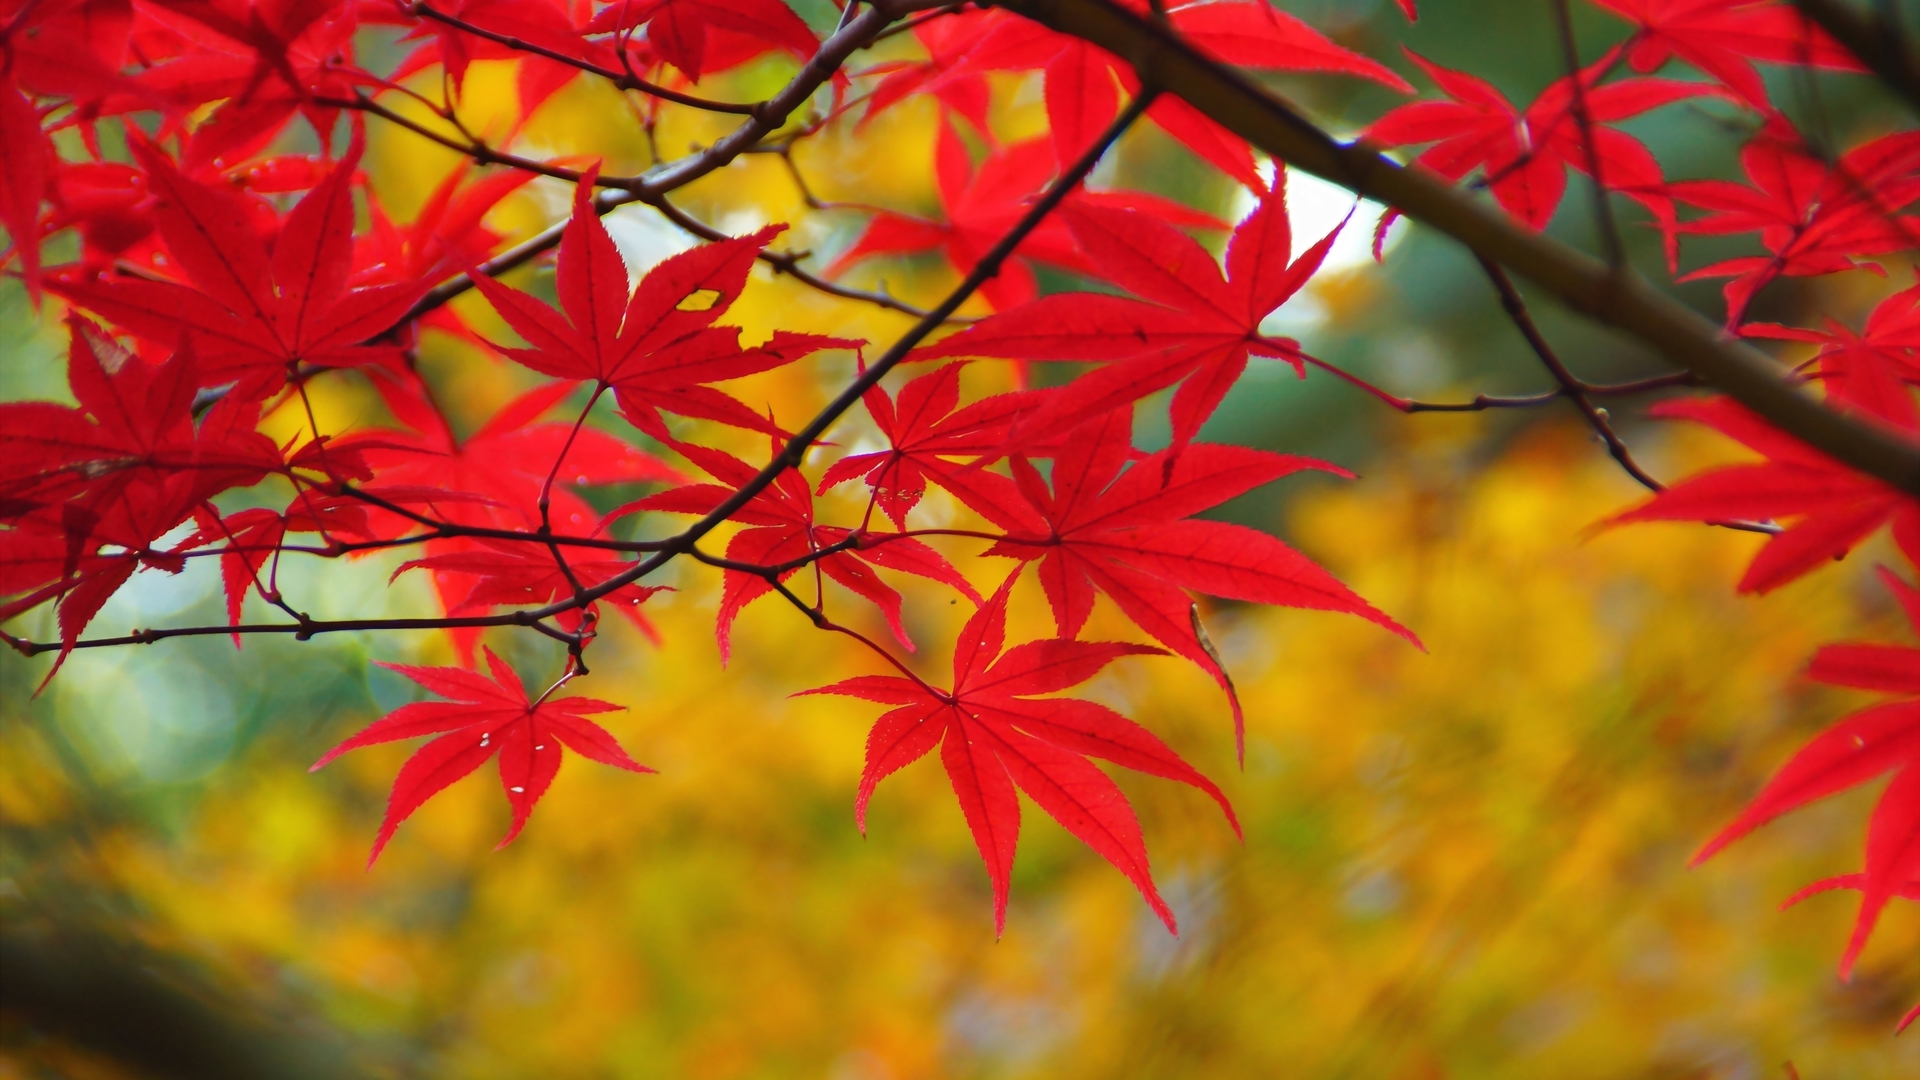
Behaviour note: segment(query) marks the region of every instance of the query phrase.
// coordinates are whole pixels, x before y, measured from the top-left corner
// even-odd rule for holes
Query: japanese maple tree
[[[996,932],[1005,926],[1024,795],[1122,873],[1171,931],[1134,807],[1094,759],[1198,788],[1239,828],[1224,790],[1138,721],[1091,697],[1056,697],[1124,658],[1170,653],[1213,679],[1239,748],[1247,719],[1205,623],[1215,599],[1357,616],[1419,648],[1417,619],[1383,611],[1277,536],[1212,516],[1227,502],[1305,471],[1354,479],[1337,464],[1210,440],[1208,425],[1256,358],[1349,383],[1402,413],[1570,404],[1650,497],[1639,507],[1595,507],[1601,522],[1688,521],[1767,534],[1739,589],[1765,593],[1844,557],[1887,527],[1903,569],[1882,569],[1881,587],[1920,621],[1920,286],[1920,134],[1910,123],[1840,146],[1770,90],[1769,68],[1868,80],[1920,102],[1912,70],[1857,42],[1900,31],[1829,0],[1593,0],[1620,36],[1582,48],[1565,0],[1554,3],[1561,73],[1517,96],[1433,57],[1368,48],[1262,0],[1166,4],[1118,0],[851,0],[814,22],[781,0],[3,0],[0,4],[0,264],[38,303],[64,312],[72,403],[0,403],[0,635],[54,673],[74,651],[193,636],[446,635],[460,666],[387,665],[442,699],[402,705],[328,753],[431,736],[399,770],[369,862],[426,800],[495,757],[516,838],[570,752],[635,773],[649,772],[589,717],[618,707],[558,691],[591,675],[607,606],[643,630],[670,563],[717,577],[716,648],[734,664],[732,628],[746,606],[772,597],[874,671],[793,691],[879,703],[853,807],[861,829],[877,783],[935,751],[986,869]],[[1543,394],[1421,402],[1374,383],[1281,331],[1352,221],[1297,236],[1288,180],[1304,171],[1383,203],[1374,254],[1397,218],[1469,248],[1552,384]],[[1862,894],[1840,970],[1850,972],[1887,905],[1920,895],[1920,649],[1855,641],[1812,657],[1812,680],[1892,694],[1810,741],[1699,858],[1810,802],[1889,775],[1867,824],[1861,872],[1813,884]],[[924,106],[937,206],[818,199],[806,170]],[[1638,464],[1601,401],[1679,389],[1647,412],[1708,427],[1761,457],[1664,483]],[[1662,354],[1678,372],[1626,385],[1588,383],[1557,356],[1514,278]],[[424,571],[430,607],[408,616],[320,617],[283,570],[387,553],[395,580]],[[105,603],[140,571],[179,572],[193,558],[218,561],[228,617],[219,624],[94,628]],[[1236,222],[1098,168],[1138,122],[1152,122],[1246,208]],[[1864,268],[1889,278],[1864,325],[1786,326],[1749,317],[1778,282]],[[842,222],[830,238],[783,221],[700,217],[728,167],[778,156],[800,204]],[[741,298],[769,275],[909,321],[888,339],[865,340]],[[556,147],[525,135],[537,112],[588,108],[563,90],[585,79],[624,103],[580,125],[630,124],[638,144]],[[1656,109],[1723,145],[1745,177],[1678,176],[1633,127]],[[428,335],[456,340],[519,388],[476,422],[452,405],[463,375],[421,360]],[[1638,275],[1621,241],[1624,216],[1659,232],[1661,285],[1725,278],[1722,307],[1703,314]],[[607,215],[637,203],[684,235],[684,249],[636,273]],[[372,139],[410,140],[459,160],[413,199],[373,165]],[[1369,91],[1385,100],[1349,140],[1254,76],[1331,95]],[[536,696],[483,639],[542,634],[566,654]],[[927,254],[954,285],[926,307],[860,281]],[[516,63],[506,123],[469,123],[475,63]],[[1018,593],[1050,611],[1055,636],[1007,646],[1008,612]],[[331,422],[325,391],[367,389],[392,423]],[[1549,230],[1564,207],[1587,199],[1600,260]],[[952,641],[919,617],[922,600],[969,612]],[[538,225],[494,211],[564,188]],[[1015,93],[1030,93],[1045,130],[1006,125]]]

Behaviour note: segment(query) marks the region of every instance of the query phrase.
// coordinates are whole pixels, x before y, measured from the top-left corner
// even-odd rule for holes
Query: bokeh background
[[[749,608],[724,671],[711,642],[718,576],[684,569],[649,607],[663,643],[611,626],[581,692],[629,706],[607,724],[656,777],[569,763],[519,841],[494,853],[507,814],[484,769],[416,813],[371,872],[364,857],[405,745],[363,751],[309,776],[312,759],[418,689],[369,661],[453,662],[439,634],[231,643],[218,638],[78,654],[43,694],[44,661],[0,660],[0,1076],[833,1077],[1759,1078],[1870,1080],[1920,1075],[1920,1039],[1890,1033],[1920,989],[1920,919],[1910,904],[1890,910],[1851,984],[1833,977],[1853,908],[1843,893],[1775,910],[1804,881],[1857,869],[1867,790],[1790,817],[1695,871],[1686,858],[1802,740],[1867,697],[1811,685],[1800,673],[1819,643],[1905,633],[1871,577],[1875,548],[1761,600],[1732,592],[1758,537],[1691,526],[1598,527],[1641,496],[1584,429],[1558,413],[1399,417],[1336,382],[1274,365],[1248,374],[1206,436],[1321,456],[1362,474],[1355,482],[1296,477],[1222,511],[1288,538],[1423,636],[1426,654],[1354,618],[1214,603],[1207,621],[1248,707],[1247,765],[1235,767],[1227,706],[1207,678],[1174,660],[1118,666],[1087,691],[1147,724],[1223,785],[1247,829],[1240,844],[1200,794],[1124,775],[1182,933],[1170,938],[1122,878],[1042,815],[1028,813],[1005,938],[994,941],[986,877],[936,764],[925,760],[880,789],[863,839],[851,809],[870,706],[791,693],[869,668],[782,607]],[[1364,205],[1327,272],[1268,327],[1401,392],[1443,399],[1547,387],[1471,262],[1444,240],[1397,225],[1383,267],[1366,256]],[[1422,82],[1398,46],[1483,75],[1523,103],[1558,74],[1544,3],[1428,0],[1413,28],[1387,2],[1296,0],[1286,8]],[[530,155],[592,155],[627,173],[653,160],[630,101],[578,80],[516,130],[513,64],[475,64],[462,105],[467,124]],[[831,128],[793,155],[818,194],[933,214],[933,105],[918,99],[857,133]],[[807,210],[780,160],[759,155],[689,188],[682,205],[732,233],[779,220],[823,263],[857,236],[861,214]],[[1130,133],[1094,184],[1155,190],[1233,221],[1251,204],[1155,129]],[[1709,101],[1678,105],[1630,122],[1675,177],[1730,176],[1746,117]],[[57,307],[31,310],[12,281],[0,283],[0,398],[64,398]],[[752,338],[778,326],[890,341],[905,321],[766,276],[734,310]],[[1841,148],[1892,129],[1901,115],[1864,80],[1773,72],[1779,102]],[[375,557],[307,572],[288,587],[316,615],[430,610],[428,590]],[[421,364],[466,432],[534,378],[450,337],[425,339]],[[201,560],[178,576],[143,571],[99,616],[100,629],[221,620],[215,568]],[[1770,322],[1853,319],[1914,273],[1896,258],[1886,280],[1863,272],[1770,287],[1754,316]],[[376,123],[367,168],[389,212],[404,221],[455,164],[452,155]],[[1659,372],[1646,354],[1535,298],[1540,322],[1575,368],[1595,381]],[[1640,423],[1633,405],[1614,410],[1648,467],[1669,478],[1738,454],[1708,438]],[[1275,79],[1274,85],[1349,133],[1395,102],[1390,92],[1339,79]],[[850,357],[742,383],[740,396],[803,418],[852,370]],[[625,207],[609,225],[636,272],[691,242],[649,209]],[[929,257],[864,262],[848,280],[927,300],[955,279]],[[994,137],[1032,137],[1045,121],[1033,78],[995,76]],[[502,204],[488,223],[521,236],[565,215],[569,191],[540,180]],[[392,422],[351,376],[326,383],[316,405],[327,429]],[[1291,187],[1301,247],[1348,214],[1351,198],[1300,176]],[[942,657],[964,614],[945,593],[909,590],[913,631]],[[786,81],[792,61],[770,58],[707,83],[715,95],[758,96]],[[725,129],[669,109],[655,135],[668,157]],[[489,637],[531,681],[559,670],[544,641]],[[1012,640],[1051,633],[1042,603],[1017,593]],[[1575,243],[1592,237],[1577,185],[1552,229]],[[1660,277],[1657,236],[1626,207],[1635,258]],[[1577,27],[1592,58],[1622,25],[1581,8]],[[485,333],[508,336],[482,302],[460,307]],[[1007,564],[966,559],[962,569],[987,586]],[[363,57],[398,56],[392,38],[366,33]],[[1003,388],[1006,374],[978,365],[971,390]],[[834,436],[845,445],[874,437],[857,417]],[[548,269],[509,279],[551,293]],[[1164,438],[1151,402],[1138,438]],[[1714,284],[1681,291],[1714,312]],[[1689,266],[1729,249],[1689,243]],[[896,38],[871,61],[916,54]],[[1090,632],[1126,633],[1108,610]],[[609,507],[634,490],[588,491]]]

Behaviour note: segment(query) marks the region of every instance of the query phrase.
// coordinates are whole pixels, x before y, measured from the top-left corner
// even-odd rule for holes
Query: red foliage
[[[0,404],[0,620],[51,607],[55,640],[5,639],[30,654],[187,635],[444,629],[470,668],[486,627],[533,629],[568,649],[562,683],[584,674],[602,604],[643,622],[648,575],[683,555],[720,570],[719,652],[744,606],[773,594],[896,669],[819,689],[893,706],[873,728],[856,814],[881,778],[938,747],[1004,917],[1022,791],[1124,873],[1170,928],[1131,808],[1090,756],[1223,794],[1141,726],[1094,702],[1048,697],[1151,645],[1080,641],[1099,595],[1149,639],[1206,670],[1240,709],[1192,595],[1358,614],[1418,644],[1412,633],[1272,535],[1195,516],[1294,472],[1333,465],[1197,439],[1253,355],[1324,368],[1404,409],[1417,407],[1260,328],[1319,273],[1339,228],[1294,255],[1283,165],[1265,174],[1246,144],[1171,92],[1143,113],[1257,199],[1220,260],[1182,229],[1219,227],[1213,216],[1149,193],[1080,186],[1140,76],[1119,56],[1001,9],[930,9],[911,28],[925,59],[890,59],[850,75],[825,61],[857,54],[888,21],[849,4],[829,50],[782,0],[464,0],[395,6],[370,0],[0,0],[0,267],[106,325],[70,314],[69,405]],[[1444,96],[1391,108],[1363,130],[1377,145],[1420,146],[1419,165],[1492,194],[1487,211],[1541,230],[1566,196],[1569,166],[1662,230],[1670,270],[1681,236],[1733,237],[1748,247],[1687,276],[1724,279],[1730,332],[1818,346],[1800,371],[1839,413],[1912,442],[1920,435],[1920,288],[1886,297],[1857,332],[1833,319],[1816,329],[1747,321],[1759,292],[1775,280],[1868,268],[1917,246],[1920,133],[1899,130],[1826,154],[1771,106],[1755,62],[1860,70],[1839,46],[1778,0],[1596,0],[1632,25],[1628,37],[1521,108],[1480,77],[1413,56]],[[754,150],[780,153],[838,123],[853,129],[919,93],[938,99],[937,218],[875,209],[824,277],[803,270],[804,252],[770,250],[784,224],[733,237],[689,220],[667,195]],[[1761,593],[1813,571],[1889,524],[1905,559],[1920,563],[1920,502],[1825,455],[1726,399],[1688,396],[1655,407],[1739,440],[1765,459],[1684,478],[1615,520],[1703,520],[1771,532],[1740,588]],[[1903,696],[1848,717],[1797,754],[1701,857],[1806,802],[1893,773],[1868,826],[1864,870],[1811,888],[1859,888],[1864,900],[1842,967],[1851,968],[1884,906],[1920,882],[1920,649],[1859,642],[1823,649],[1811,677]],[[401,771],[374,852],[424,800],[498,753],[516,836],[569,748],[618,767],[645,772],[584,716],[614,708],[591,699],[528,695],[490,650],[491,680],[464,668],[395,668],[449,700],[406,705],[334,750],[434,733]],[[740,131],[635,178],[515,155],[459,127],[455,99],[475,59],[517,58],[519,108],[508,141],[543,102],[582,74],[619,83],[648,125],[668,106],[736,117]],[[934,251],[979,282],[995,314],[928,346],[932,317],[876,361],[855,341],[781,329],[754,345],[724,320],[762,261],[826,291],[910,312],[910,305],[829,280],[863,258]],[[1411,94],[1394,70],[1259,0],[1166,6],[1164,25],[1225,66],[1357,78]],[[462,432],[412,361],[423,328],[481,340],[445,303],[471,283],[521,340],[492,347],[545,381]],[[281,587],[282,564],[392,548],[431,575],[443,615],[416,619],[315,620]],[[178,572],[194,557],[220,563],[227,623],[82,639],[101,606],[139,570]],[[1668,180],[1648,146],[1614,126],[1663,105],[1703,97],[1732,113],[1746,180]],[[358,166],[369,114],[464,154],[418,212],[401,222]],[[949,690],[860,628],[878,620],[910,652],[906,600],[882,572],[932,579],[980,605],[956,642]],[[860,379],[809,422],[777,417],[725,383],[850,351]],[[332,378],[371,382],[398,427],[309,433],[281,447],[258,430],[270,408],[317,420],[308,386]],[[600,215],[632,200],[656,205],[705,241],[633,281]],[[883,385],[897,362],[957,358],[1093,365],[1048,388],[965,399],[962,362]],[[536,174],[576,185],[565,225],[524,238],[488,226],[488,212]],[[990,73],[1039,73],[1049,132],[1004,146],[989,127]],[[778,107],[695,97],[698,80],[773,53],[799,68]],[[1030,564],[1059,636],[1002,650],[1009,594]],[[1510,295],[1507,304],[1563,388],[1623,460],[1624,446]],[[352,48],[363,22],[401,27],[410,50],[389,71],[366,70]],[[1147,450],[1132,439],[1138,403],[1168,389],[1169,446]],[[553,246],[554,304],[495,279]],[[919,527],[930,485],[985,520],[980,528]],[[823,437],[858,402],[886,445],[852,451]],[[709,423],[772,438],[765,468],[717,449]],[[1020,564],[984,604],[964,570],[984,555]],[[584,487],[669,483],[602,517]],[[318,154],[268,154],[298,118],[319,138]],[[1088,291],[1042,294],[1035,264],[1091,279]],[[869,496],[857,515],[822,496],[858,479]],[[445,77],[440,101],[398,83],[433,68]],[[717,481],[690,484],[654,450],[684,459]],[[435,110],[444,127],[416,125],[386,101]],[[951,115],[957,112],[986,144],[977,163]],[[631,526],[694,517],[665,540]],[[1913,614],[1917,593],[1891,573],[1886,583]],[[287,618],[249,624],[248,601]],[[725,526],[725,557],[698,546]]]
[[[671,439],[661,411],[782,435],[772,421],[710,385],[783,366],[821,349],[852,347],[858,342],[781,331],[760,348],[742,348],[737,328],[712,325],[738,297],[759,252],[783,227],[771,226],[746,237],[717,242],[667,259],[631,289],[625,265],[588,198],[596,171],[590,170],[577,187],[573,213],[561,242],[554,279],[565,318],[541,301],[476,274],[473,281],[501,315],[532,347],[498,350],[538,372],[614,389],[625,417],[640,431],[662,440]]]
[[[1179,382],[1170,410],[1176,451],[1192,439],[1245,369],[1250,354],[1284,359],[1303,376],[1307,359],[1295,341],[1261,334],[1260,322],[1308,283],[1337,237],[1338,227],[1292,261],[1283,169],[1254,211],[1236,229],[1229,244],[1224,277],[1213,257],[1195,241],[1147,212],[1092,206],[1062,208],[1074,238],[1105,279],[1136,294],[1138,299],[1091,293],[1056,293],[983,321],[917,354],[921,358],[973,356],[1022,360],[1080,360],[1105,362],[1107,366],[1076,380],[1020,426],[1013,438],[1075,427]]]
[[[1498,203],[1534,229],[1544,228],[1563,198],[1569,165],[1645,205],[1667,233],[1669,266],[1677,260],[1675,210],[1657,161],[1642,142],[1607,125],[1671,103],[1717,92],[1710,84],[1646,78],[1623,79],[1600,85],[1600,79],[1614,66],[1618,52],[1611,52],[1580,73],[1578,92],[1571,77],[1554,82],[1524,111],[1515,108],[1502,93],[1482,79],[1435,64],[1409,50],[1409,55],[1452,100],[1413,103],[1393,110],[1366,129],[1365,138],[1385,146],[1436,143],[1415,160],[1452,181],[1478,168]],[[1580,123],[1581,109],[1590,124]],[[1392,219],[1383,218],[1382,232]]]
[[[489,649],[484,650],[491,680],[465,669],[384,664],[450,701],[416,703],[398,708],[326,753],[311,768],[316,771],[345,752],[365,746],[429,735],[439,736],[416,751],[399,772],[368,861],[371,866],[403,820],[435,794],[497,756],[500,781],[512,811],[512,824],[498,846],[503,847],[517,837],[559,770],[563,746],[587,758],[640,774],[655,771],[632,760],[612,736],[584,716],[620,710],[624,707],[588,698],[542,696],[531,701],[514,671]]]
[[[1046,139],[1038,138],[995,150],[975,169],[949,119],[943,119],[935,148],[935,172],[945,220],[929,221],[887,211],[877,212],[861,235],[827,269],[831,274],[871,256],[939,250],[953,267],[963,273],[972,269],[993,244],[1012,227],[1056,171],[1053,151]],[[1089,274],[1095,272],[1063,224],[1051,218],[1031,233],[1016,259],[980,289],[997,310],[1005,311],[1034,300],[1039,291],[1027,259]],[[1218,220],[1174,201],[1139,192],[1079,192],[1069,195],[1067,205],[1108,207],[1145,212],[1160,220],[1190,227],[1222,227]]]
[[[1038,640],[1004,650],[1006,605],[1016,577],[1009,577],[961,630],[955,649],[951,689],[941,690],[917,678],[862,676],[801,693],[841,695],[896,706],[877,721],[869,736],[855,812],[864,833],[867,801],[881,780],[939,747],[942,763],[970,827],[993,886],[996,934],[1002,931],[1020,820],[1015,786],[1130,879],[1171,932],[1176,929],[1174,916],[1154,887],[1138,822],[1120,789],[1085,758],[1098,757],[1132,769],[1186,782],[1213,797],[1238,833],[1231,807],[1219,789],[1148,731],[1105,706],[1084,700],[1034,697],[1083,683],[1120,656],[1156,653],[1155,649],[1122,643],[1078,641],[1070,637]]]
[[[1874,644],[1827,645],[1814,659],[1807,676],[1819,682],[1901,694],[1909,699],[1876,706],[1843,719],[1807,745],[1788,761],[1738,818],[1704,846],[1694,859],[1696,864],[1760,826],[1789,811],[1872,780],[1892,770],[1895,775],[1882,794],[1869,824],[1864,874],[1822,881],[1787,901],[1792,904],[1813,892],[1835,887],[1857,888],[1862,894],[1861,908],[1839,968],[1847,976],[1887,902],[1897,895],[1920,901],[1920,767],[1920,695],[1920,648]],[[1880,574],[1916,628],[1920,628],[1920,591],[1883,569]]]
[[[1828,274],[1861,267],[1878,270],[1865,257],[1920,247],[1920,217],[1898,213],[1920,199],[1920,132],[1896,133],[1864,144],[1831,163],[1814,154],[1784,121],[1776,117],[1757,137],[1747,143],[1741,156],[1751,187],[1714,179],[1671,184],[1672,197],[1709,213],[1679,227],[1682,233],[1708,235],[1758,233],[1768,255],[1730,258],[1692,272],[1682,279],[1732,277],[1724,288],[1729,326],[1739,325],[1755,292],[1778,277]]]

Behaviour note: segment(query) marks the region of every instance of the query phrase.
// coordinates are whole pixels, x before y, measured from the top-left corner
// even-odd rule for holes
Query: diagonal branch
[[[1661,492],[1665,486],[1639,466],[1613,427],[1606,413],[1593,403],[1583,383],[1573,375],[1539,330],[1516,287],[1501,266],[1483,256],[1478,256],[1478,261],[1498,294],[1504,311],[1538,358],[1561,387],[1561,391],[1576,407],[1605,444],[1610,454],[1628,475],[1651,491]]]
[[[841,298],[860,301],[917,318],[926,317],[927,310],[884,293],[857,289],[825,279],[800,266],[801,255],[790,251],[782,252],[761,250],[756,257],[771,266],[777,274],[785,274],[818,291]],[[670,222],[686,232],[709,242],[715,242],[729,238],[728,234],[696,218],[663,196],[646,201]]]
[[[701,539],[740,510],[788,469],[798,466],[807,450],[847,411],[1002,268],[1017,248],[1090,173],[1112,144],[1142,115],[1157,93],[1150,86],[1142,91],[1093,145],[1061,175],[977,264],[962,282],[824,408],[760,472],[715,509],[672,538],[659,542],[655,553],[597,585],[576,590],[572,596],[541,607],[488,616],[327,621],[311,620],[287,624],[252,624],[144,630],[120,637],[76,641],[72,649],[148,643],[166,638],[223,634],[291,634],[302,641],[316,634],[356,630],[444,629],[459,627],[523,626],[575,647],[580,639],[545,622],[568,611],[582,610],[595,601],[637,581],[674,558],[692,552]],[[0,641],[29,656],[63,648],[62,643],[29,641],[0,631]]]
[[[663,165],[626,184],[623,190],[597,191],[592,205],[601,214],[630,202],[649,202],[693,182],[734,160],[780,129],[844,64],[851,55],[887,27],[898,16],[889,6],[869,6],[844,21],[783,89],[759,104],[739,126],[700,152]],[[566,222],[560,222],[475,268],[481,273],[494,276],[519,266],[559,244]],[[462,274],[428,291],[394,325],[404,325],[474,287],[470,276]]]
[[[1100,137],[1048,189],[939,305],[922,318],[788,441],[769,464],[712,511],[667,542],[669,546],[575,598],[581,603],[589,602],[638,580],[691,548],[707,534],[737,513],[788,469],[799,466],[806,451],[844,414],[962,305],[978,289],[997,274],[1015,250],[1095,167],[1108,149],[1143,113],[1158,93],[1149,83]],[[527,613],[530,617],[545,618],[577,605],[564,602]]]
[[[1693,372],[1785,432],[1840,461],[1911,494],[1920,494],[1920,447],[1828,409],[1780,377],[1777,365],[1760,350],[1725,337],[1712,322],[1623,269],[1618,271],[1553,239],[1530,231],[1429,174],[1400,165],[1365,145],[1342,143],[1246,76],[1211,58],[1163,27],[1104,0],[1000,0],[1001,6],[1047,26],[1102,47],[1126,59],[1146,81],[1176,95],[1239,136],[1293,166],[1394,207],[1541,286],[1571,308],[1635,336],[1681,368]]]
[[[1881,14],[1867,17],[1842,0],[1794,0],[1800,11],[1817,24],[1871,69],[1888,88],[1905,99],[1911,108],[1920,113],[1920,50],[1902,27],[1894,23],[1894,6],[1888,5]]]

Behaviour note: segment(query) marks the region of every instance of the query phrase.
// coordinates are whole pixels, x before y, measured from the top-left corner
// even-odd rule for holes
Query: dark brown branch
[[[897,299],[885,293],[856,289],[824,279],[799,265],[801,256],[794,253],[762,250],[757,257],[780,273],[785,274],[818,291],[834,296],[863,302],[918,318],[924,318],[928,313],[926,309]],[[729,239],[727,234],[699,220],[672,203],[664,195],[644,200],[671,222],[685,231],[710,242]],[[969,321],[956,317],[952,321]]]
[[[1782,378],[1775,363],[1755,348],[1726,338],[1717,326],[1622,268],[1618,271],[1544,235],[1534,233],[1425,172],[1401,166],[1365,145],[1342,143],[1244,75],[1208,57],[1154,22],[1103,0],[1001,0],[1003,6],[1058,31],[1070,34],[1124,57],[1147,82],[1165,88],[1252,144],[1296,167],[1394,207],[1536,283],[1575,310],[1632,334],[1679,366],[1693,372],[1785,432],[1852,467],[1910,493],[1920,494],[1920,446],[1854,421],[1823,406]]]
[[[736,129],[698,153],[655,168],[637,180],[623,183],[624,190],[597,192],[594,201],[595,210],[603,215],[621,205],[664,195],[709,174],[755,146],[784,125],[790,115],[808,101],[821,86],[827,83],[854,51],[884,29],[897,15],[878,7],[867,7],[843,21],[785,87],[762,103]],[[478,266],[477,270],[491,277],[512,270],[559,244],[565,225],[562,221]],[[474,287],[470,278],[465,273],[429,290],[395,325],[404,325]]]
[[[298,622],[174,628],[144,630],[120,637],[76,641],[74,649],[149,643],[170,638],[229,634],[290,634],[303,641],[318,634],[344,631],[473,628],[501,626],[527,626],[567,644],[576,657],[581,638],[548,625],[545,620],[586,606],[638,580],[679,555],[692,551],[699,540],[739,511],[787,469],[797,467],[806,452],[845,413],[987,281],[994,277],[1015,250],[1092,170],[1109,147],[1136,121],[1156,94],[1149,88],[1136,97],[1093,146],[1065,171],[941,303],[918,322],[794,436],[765,468],[714,510],[662,544],[659,551],[600,584],[577,590],[572,597],[539,608],[486,616],[350,620],[303,620]],[[0,640],[28,656],[63,648],[60,642],[32,642],[0,631]]]
[[[1501,306],[1542,363],[1560,385],[1560,394],[1574,403],[1588,423],[1602,440],[1613,458],[1628,475],[1652,492],[1666,491],[1666,486],[1638,465],[1627,446],[1614,429],[1606,412],[1593,404],[1587,386],[1568,369],[1533,321],[1524,300],[1499,264],[1478,256],[1480,264],[1499,295]],[[1772,535],[1781,530],[1769,522],[1717,521],[1708,523],[1731,529]]]
[[[276,634],[291,635],[300,641],[325,633],[364,631],[443,629],[512,626],[529,627],[569,645],[575,641],[575,636],[547,625],[539,615],[525,610],[496,615],[344,620],[309,620],[290,623],[270,623],[162,628],[139,630],[117,637],[87,639],[75,642],[72,648],[81,649],[143,644],[176,638],[239,634],[243,635]],[[0,641],[29,657],[62,649],[61,642],[35,642],[0,631]],[[572,609],[573,604],[562,604],[560,610]]]
[[[788,469],[799,466],[807,450],[843,415],[986,282],[996,275],[1021,242],[1046,219],[1093,168],[1115,140],[1139,118],[1156,93],[1150,86],[1135,98],[1095,144],[1066,170],[937,307],[912,327],[791,439],[766,467],[713,510],[668,542],[668,547],[582,594],[587,602],[631,584],[697,544],[699,540],[733,516]],[[563,602],[527,614],[541,619],[564,612],[576,604]]]
[[[1905,100],[1916,112],[1920,112],[1920,52],[1903,28],[1890,20],[1892,10],[1865,16],[1843,0],[1794,0],[1799,9],[1872,70],[1887,87]]]

